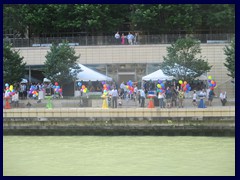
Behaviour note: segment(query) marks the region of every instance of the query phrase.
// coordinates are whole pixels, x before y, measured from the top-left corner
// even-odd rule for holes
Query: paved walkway
[[[122,104],[122,106],[117,106],[120,107],[140,107],[140,105],[137,99],[137,101],[130,100],[126,101],[128,100],[121,100]],[[192,103],[192,99],[185,99],[184,102],[184,108],[195,108]],[[215,106],[217,107],[222,106],[221,101],[217,98],[215,98],[212,103],[212,106],[215,107]],[[232,99],[225,105],[228,106],[235,106],[235,101],[236,100]],[[148,100],[149,102],[148,98],[145,102],[145,107],[149,106],[148,105]],[[206,106],[208,106],[208,102],[205,101]],[[199,104],[199,99],[198,102]],[[157,107],[159,106],[154,106]]]
[[[80,109],[80,99],[78,98],[74,99],[54,99],[52,100],[53,104],[53,108],[75,107],[75,108],[79,107]],[[34,108],[42,108],[46,107],[47,101],[46,99],[40,101],[42,102],[38,102],[38,100],[31,99],[27,99],[25,100],[20,100],[19,103],[19,108],[28,108],[27,104],[29,103],[32,105],[29,107]],[[136,101],[132,100],[126,100],[118,99],[118,108],[139,108],[140,106],[139,102],[137,99]],[[101,108],[102,106],[102,100],[100,99],[93,99],[90,104],[89,108]],[[184,108],[195,108],[192,103],[192,99],[190,98],[188,98],[184,100]],[[218,107],[222,106],[221,102],[219,98],[214,98],[213,102],[212,103],[212,107]],[[229,99],[226,105],[227,106],[235,106],[235,99]],[[145,108],[149,107],[148,106],[149,99],[146,99],[145,104]],[[14,104],[11,104],[11,107],[15,109]],[[209,103],[205,102],[206,106],[208,106],[208,104]],[[121,105],[119,105],[119,102],[121,102]],[[158,108],[158,106],[155,106],[155,108]]]

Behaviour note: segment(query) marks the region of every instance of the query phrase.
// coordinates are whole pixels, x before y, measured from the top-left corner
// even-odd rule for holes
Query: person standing
[[[139,104],[141,104],[141,95],[140,94],[141,90],[138,90],[137,94],[138,98]]]
[[[145,101],[146,95],[144,89],[144,88],[140,91],[141,101],[141,107],[144,107],[145,105]]]
[[[118,44],[120,43],[120,35],[118,31],[115,35],[115,41],[116,39],[115,43]]]
[[[130,31],[127,37],[129,45],[133,45],[133,41],[134,37],[131,33]]]
[[[25,83],[21,83],[20,86],[20,93],[19,94],[21,99],[26,99],[27,97],[27,87]]]
[[[124,45],[125,43],[125,38],[124,33],[122,33],[121,38],[121,44]]]
[[[193,96],[193,101],[192,102],[194,106],[197,106],[197,95],[195,90],[194,89]]]
[[[118,92],[116,88],[116,86],[113,87],[115,88],[113,88],[111,93],[112,99],[112,108],[117,108],[117,104]]]
[[[135,33],[133,41],[133,44],[136,45],[138,44],[138,33],[136,31]]]
[[[227,96],[226,91],[221,91],[219,98],[220,98],[222,105],[222,106],[226,106],[225,105],[227,101]]]
[[[124,81],[120,84],[120,88],[121,90],[120,95],[121,99],[124,99],[125,98],[124,91],[125,86]]]
[[[159,104],[159,108],[164,108],[164,93],[163,92],[159,92],[158,94]]]
[[[183,107],[183,102],[185,97],[184,92],[182,89],[183,88],[181,88],[178,94],[179,104],[179,108],[182,107],[183,109],[184,105]]]
[[[18,91],[15,90],[14,96],[13,94],[12,97],[12,101],[14,105],[14,107],[19,107],[19,96]]]
[[[127,95],[129,95],[127,85],[125,85],[124,88],[124,98],[127,102],[129,100],[129,96]]]
[[[134,91],[134,101],[136,101],[137,97],[137,95],[138,89],[136,85],[135,84]]]
[[[172,107],[177,107],[177,99],[178,93],[174,86],[172,86],[172,102],[171,103]]]
[[[214,89],[210,89],[208,97],[208,102],[209,106],[213,106],[212,105],[213,98],[215,94],[213,90]]]
[[[201,89],[203,90],[199,93],[200,101],[198,107],[199,108],[206,108],[204,101],[205,96],[206,98],[206,93],[204,89]]]
[[[166,95],[167,107],[170,108],[171,108],[172,97],[172,93],[170,88],[168,87],[167,87],[165,95]]]

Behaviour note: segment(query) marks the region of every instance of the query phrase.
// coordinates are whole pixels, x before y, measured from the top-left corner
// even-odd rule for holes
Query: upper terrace
[[[66,41],[70,43],[70,45],[77,46],[85,46],[108,45],[115,45],[116,41],[114,37],[114,33],[112,36],[90,36],[79,34],[79,35],[59,37],[42,37],[22,38],[12,37],[5,34],[4,36],[5,36],[4,40],[5,42],[9,42],[11,43],[13,47],[42,47],[51,46],[52,43],[61,43],[64,41]],[[138,38],[138,42],[137,43],[141,45],[142,44],[146,45],[149,44],[170,44],[174,43],[177,39],[187,37],[185,36],[190,36],[197,39],[202,43],[229,43],[234,36],[234,34],[193,34],[189,35],[183,34],[168,34],[146,35],[142,35],[140,34]],[[125,44],[127,44],[127,41],[125,41]]]

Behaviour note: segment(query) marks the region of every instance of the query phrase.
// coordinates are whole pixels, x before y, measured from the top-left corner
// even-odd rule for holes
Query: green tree
[[[188,81],[192,80],[206,72],[210,71],[211,67],[207,61],[200,55],[199,54],[201,53],[200,42],[196,40],[189,37],[183,39],[179,39],[173,44],[169,47],[167,47],[167,57],[163,56],[163,61],[160,66],[165,74],[173,76],[178,80],[182,79],[183,80],[188,80]]]
[[[5,43],[3,47],[3,73],[4,83],[8,83],[12,84],[17,83],[21,81],[21,78],[23,78],[25,73],[25,67],[26,63],[23,62],[24,57],[20,57],[19,52],[20,51],[13,50],[11,49],[11,45],[6,43]]]
[[[233,78],[235,78],[235,38],[230,42],[232,43],[228,46],[225,46],[224,50],[224,54],[228,57],[226,57],[226,63],[224,63],[224,64],[227,69],[229,73],[230,74],[226,74],[229,76]]]
[[[203,4],[200,6],[200,10],[199,12],[201,13],[202,21],[201,29],[204,29],[209,31],[209,34],[220,33],[231,33],[235,32],[235,5],[233,4]]]
[[[19,34],[23,37],[27,36],[28,33],[30,38],[33,34],[37,36],[48,34],[46,35],[63,32],[85,32],[91,35],[111,35],[116,31],[128,31],[141,30],[142,32],[155,33],[185,33],[187,34],[199,32],[204,33],[235,33],[235,4],[175,4],[4,4],[3,9],[3,24],[4,32],[9,32]]]
[[[66,43],[62,43],[62,45],[57,46],[59,45],[53,44],[51,47],[50,52],[48,51],[46,56],[46,60],[44,63],[45,67],[44,68],[44,73],[45,77],[46,77],[52,81],[57,82],[63,86],[64,84],[68,84],[70,82],[74,81],[78,72],[82,71],[81,70],[77,62],[78,58],[79,60],[80,55],[78,56],[75,55],[75,50]]]
[[[24,37],[24,35],[26,31],[26,25],[24,22],[24,17],[25,13],[22,12],[22,5],[4,5],[3,8],[4,9],[3,14],[3,28],[4,32],[8,34],[9,35],[14,35],[14,37]]]
[[[199,8],[199,5],[183,4],[175,5],[177,4],[160,4],[158,5],[149,5],[145,6],[143,5],[139,5],[134,14],[132,18],[134,23],[135,21],[138,25],[138,26],[142,27],[142,30],[146,30],[150,32],[159,33],[159,32],[168,33],[176,32],[181,33],[179,32],[184,31],[188,33],[193,33],[196,28],[200,25],[201,21],[201,14],[197,13]]]

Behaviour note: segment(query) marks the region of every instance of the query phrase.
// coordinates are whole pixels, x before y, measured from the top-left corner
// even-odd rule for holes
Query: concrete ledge
[[[226,116],[235,117],[235,107],[231,106],[224,107],[211,107],[202,109],[200,108],[173,108],[169,109],[149,108],[120,108],[116,109],[108,108],[110,109],[94,108],[55,108],[51,109],[41,108],[29,108],[3,109],[3,118],[8,117],[39,117],[37,116],[46,117],[83,117],[87,118],[92,117],[125,117],[123,118],[132,117],[200,117],[198,116],[207,117],[224,117]]]
[[[91,108],[60,108],[50,109],[40,108],[36,109],[32,108],[14,109],[3,109],[3,119],[4,135],[53,135],[51,134],[59,135],[63,134],[68,135],[118,135],[169,135],[167,134],[174,135],[221,135],[234,136],[235,132],[235,107],[212,107],[204,109],[194,108],[190,109],[188,108],[177,109],[179,108],[165,109],[161,109],[155,108],[151,109],[145,108],[125,108],[113,109]]]

